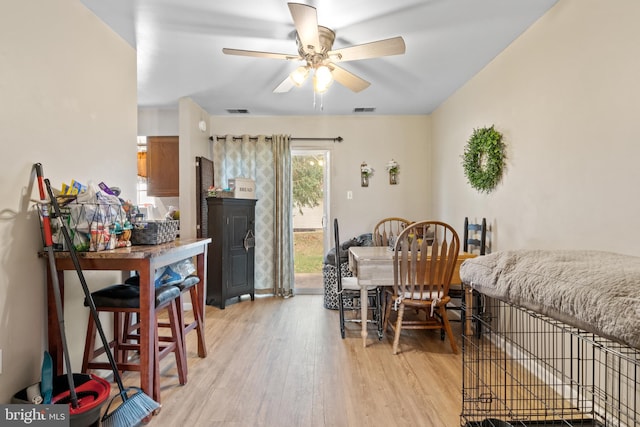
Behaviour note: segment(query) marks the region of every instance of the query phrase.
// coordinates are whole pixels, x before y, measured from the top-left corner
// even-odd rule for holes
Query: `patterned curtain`
[[[294,269],[293,243],[292,192],[290,136],[281,135],[272,135],[272,144],[275,174],[274,220],[274,238],[275,256],[274,261],[275,271],[276,295],[284,297],[293,296]]]
[[[255,290],[268,290],[279,296],[287,297],[292,295],[293,274],[293,232],[291,214],[291,168],[290,137],[281,135],[274,136],[269,140],[263,135],[253,138],[247,135],[237,138],[227,134],[223,140],[213,139],[214,183],[216,187],[227,188],[229,178],[243,177],[255,180],[257,204],[256,209]]]

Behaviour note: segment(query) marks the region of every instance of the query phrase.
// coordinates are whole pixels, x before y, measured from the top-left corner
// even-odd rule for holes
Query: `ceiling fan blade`
[[[233,55],[255,57],[276,59],[293,60],[302,60],[298,55],[294,55],[286,54],[255,51],[236,49],[223,48],[222,50],[224,54]]]
[[[273,93],[284,93],[288,92],[295,86],[292,80],[289,75],[273,90]]]
[[[296,3],[288,3],[288,4],[300,42],[304,47],[305,52],[312,50],[308,47],[312,45],[316,52],[320,52],[321,48],[319,40],[317,14],[316,8],[304,4]]]
[[[353,46],[328,52],[329,58],[335,62],[341,62],[365,59],[394,55],[404,54],[406,49],[404,41],[402,37],[399,36],[392,38]]]
[[[365,89],[370,86],[369,82],[336,65],[331,63],[330,67],[334,80],[348,88],[354,92],[359,92]]]

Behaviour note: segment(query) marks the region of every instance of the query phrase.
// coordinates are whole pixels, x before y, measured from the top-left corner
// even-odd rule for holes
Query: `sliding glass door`
[[[328,249],[331,240],[328,232],[329,204],[328,189],[329,151],[316,149],[292,149],[292,178],[293,204],[292,208],[294,235],[294,256],[295,272],[294,289],[297,294],[321,294],[323,290],[322,269],[323,258]]]

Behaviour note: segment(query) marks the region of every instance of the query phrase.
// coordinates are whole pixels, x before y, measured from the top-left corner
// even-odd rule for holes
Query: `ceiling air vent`
[[[374,107],[357,107],[352,110],[356,113],[374,112],[376,108]]]
[[[226,111],[230,114],[249,114],[249,113],[248,109],[227,109]]]

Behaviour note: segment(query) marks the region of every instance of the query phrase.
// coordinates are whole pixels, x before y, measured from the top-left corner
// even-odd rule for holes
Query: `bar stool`
[[[116,284],[91,293],[98,312],[109,312],[114,314],[114,338],[110,343],[119,370],[126,371],[140,371],[140,364],[128,359],[128,351],[139,351],[139,334],[134,333],[139,329],[139,324],[131,325],[127,318],[132,314],[139,314],[140,304],[140,291],[138,286],[127,284]],[[183,386],[187,381],[186,357],[183,344],[182,330],[180,326],[178,302],[180,298],[180,290],[174,286],[163,286],[155,289],[155,308],[156,314],[166,308],[168,312],[170,336],[159,335],[159,328],[163,326],[158,323],[154,329],[155,342],[154,351],[149,363],[153,363],[153,399],[160,403],[160,378],[159,361],[172,352],[175,356],[179,382]],[[82,367],[82,372],[87,372],[92,369],[111,369],[109,363],[93,360],[105,352],[104,348],[95,349],[96,328],[93,316],[89,316]]]
[[[198,355],[202,358],[206,357],[207,353],[205,342],[203,319],[203,310],[199,296],[197,286],[200,282],[198,276],[192,275],[176,285],[180,290],[178,315],[180,323],[183,327],[182,331],[185,342],[185,352],[186,350],[186,334],[195,329],[198,341]],[[185,314],[183,300],[183,295],[189,291],[193,314],[193,320],[187,323],[185,319]]]
[[[203,358],[207,356],[207,351],[205,341],[205,336],[203,320],[203,309],[199,295],[197,286],[200,282],[199,276],[191,275],[186,277],[183,281],[173,285],[180,290],[180,294],[178,304],[178,314],[179,322],[182,326],[182,334],[184,342],[185,354],[186,352],[186,334],[194,330],[196,331],[198,342],[198,353],[199,357]],[[189,292],[193,313],[193,320],[187,323],[185,319],[184,300],[183,294]],[[139,286],[139,276],[135,275],[126,279],[125,283],[130,285]],[[160,326],[168,326],[161,323]]]

